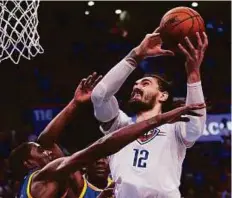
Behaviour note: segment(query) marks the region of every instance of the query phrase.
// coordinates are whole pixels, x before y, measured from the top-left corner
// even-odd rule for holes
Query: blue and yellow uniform
[[[30,192],[30,190],[32,178],[37,171],[30,171],[28,175],[24,177],[24,179],[21,185],[20,191],[19,194],[19,196],[17,197],[22,198],[33,198]],[[67,190],[62,197],[61,195],[61,198],[64,198],[67,194]]]
[[[30,190],[31,182],[33,175],[38,171],[32,171],[26,176],[25,176],[21,186],[20,192],[18,197],[21,198],[34,198],[31,195]]]
[[[103,190],[104,189],[100,189],[88,182],[86,178],[84,176],[84,186],[82,191],[79,197],[80,198],[96,198]],[[108,185],[106,186],[109,186],[112,182],[111,178],[109,176],[108,179]]]

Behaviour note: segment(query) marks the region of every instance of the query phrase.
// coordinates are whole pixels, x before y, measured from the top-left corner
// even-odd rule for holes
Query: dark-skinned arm
[[[69,103],[55,118],[51,121],[41,133],[39,137],[38,136],[38,141],[43,147],[48,148],[53,147],[53,144],[58,142],[57,141],[57,140],[68,124],[72,121],[75,116],[77,110],[80,105],[73,100],[69,102]]]
[[[135,140],[143,134],[151,129],[159,126],[166,123],[173,123],[179,121],[186,121],[190,120],[186,117],[180,117],[183,115],[202,116],[193,112],[193,110],[205,108],[205,104],[196,104],[178,108],[163,114],[158,115],[150,119],[131,125],[125,127],[105,136],[97,141],[87,148],[75,153],[71,156],[58,159],[50,163],[43,168],[38,174],[38,178],[51,180],[52,179],[57,181],[61,178],[65,178],[71,173],[76,171],[84,166],[89,163],[93,162],[98,159],[104,157],[111,155],[117,152],[125,146]]]
[[[75,118],[77,112],[81,110],[84,105],[89,102],[90,102],[90,98],[92,90],[101,78],[101,76],[98,77],[96,73],[95,72],[91,75],[89,75],[87,79],[82,79],[76,90],[73,98],[65,108],[53,119],[41,133],[39,137],[38,136],[38,141],[44,148],[48,148],[51,149],[57,141],[63,131],[65,130],[66,126],[70,124]]]

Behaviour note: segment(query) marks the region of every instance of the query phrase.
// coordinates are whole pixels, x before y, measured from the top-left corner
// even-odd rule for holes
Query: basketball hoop
[[[21,56],[29,60],[34,57],[39,53],[43,53],[44,51],[39,42],[40,37],[37,31],[38,21],[37,11],[39,6],[39,0],[31,0],[33,1],[26,0],[22,1],[16,0],[1,0],[0,3],[0,62],[6,59],[10,58],[13,62],[13,63],[18,64],[20,60]]]

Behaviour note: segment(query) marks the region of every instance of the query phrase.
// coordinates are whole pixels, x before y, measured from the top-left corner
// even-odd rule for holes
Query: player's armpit
[[[126,115],[123,111],[119,110],[117,116],[113,118],[113,119],[108,122],[105,122],[101,123],[100,128],[100,129],[105,135],[113,132],[116,130],[128,125],[129,125],[131,118]]]
[[[110,129],[117,118],[116,116],[115,118],[108,122],[100,122],[100,124],[101,128],[105,131],[108,131]]]

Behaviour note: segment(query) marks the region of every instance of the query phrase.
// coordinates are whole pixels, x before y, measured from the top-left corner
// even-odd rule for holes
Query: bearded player
[[[145,135],[141,137],[110,157],[110,167],[112,176],[115,181],[120,180],[121,184],[117,185],[116,194],[116,198],[126,198],[130,197],[137,198],[146,198],[161,197],[176,198],[180,197],[179,188],[182,168],[182,164],[186,154],[186,149],[191,147],[198,138],[202,135],[206,118],[206,109],[204,108],[195,112],[201,113],[203,117],[195,117],[189,116],[190,122],[184,123],[179,122],[171,124],[167,124],[154,128]],[[136,81],[133,88],[129,102],[136,115],[132,118],[127,116],[124,112],[120,110],[117,100],[114,96],[128,77],[136,68],[141,60],[150,56],[173,56],[174,52],[161,49],[161,39],[158,30],[153,33],[147,35],[142,42],[129,53],[124,59],[111,69],[97,85],[94,89],[91,96],[94,107],[96,117],[101,123],[100,128],[104,134],[109,134],[116,130],[134,123],[139,123],[156,115],[160,115],[170,102],[170,85],[166,79],[158,75],[148,75]],[[195,48],[187,36],[185,40],[188,48],[184,48],[181,44],[178,44],[179,49],[186,57],[185,67],[187,76],[187,92],[186,105],[197,103],[204,103],[204,98],[201,83],[200,72],[200,68],[208,42],[206,34],[203,32],[203,41],[200,37],[199,33],[196,33],[198,44]]]

